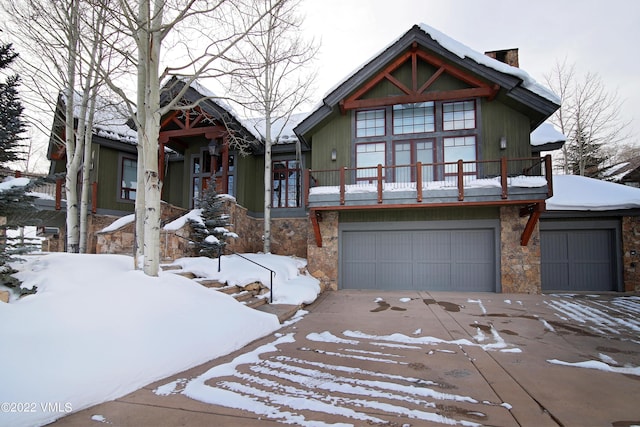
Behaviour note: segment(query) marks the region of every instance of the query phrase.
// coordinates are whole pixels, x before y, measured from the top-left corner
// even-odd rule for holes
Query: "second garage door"
[[[612,220],[576,221],[556,221],[549,220],[541,222],[541,259],[542,287],[543,291],[617,291],[620,287],[620,279],[619,266],[617,261],[620,257],[618,244],[619,238],[619,221]]]
[[[481,291],[499,291],[497,284],[498,256],[496,250],[497,222],[489,220],[477,221],[445,221],[413,223],[356,223],[342,225],[340,235],[340,288],[347,289],[426,290]]]

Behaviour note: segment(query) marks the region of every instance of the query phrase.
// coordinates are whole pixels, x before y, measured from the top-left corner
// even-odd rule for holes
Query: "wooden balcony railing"
[[[412,192],[416,204],[425,201],[425,191],[431,197],[438,197],[438,190],[456,190],[455,199],[459,202],[465,201],[467,193],[479,188],[500,188],[498,200],[510,199],[510,192],[517,188],[535,188],[538,194],[543,187],[546,192],[542,198],[551,197],[553,193],[551,156],[543,157],[472,161],[457,160],[457,162],[428,164],[419,162],[408,165],[378,166],[365,168],[344,168],[332,170],[306,170],[304,184],[305,205],[309,206],[321,195],[336,195],[339,205],[348,204],[347,194],[366,193],[375,193],[375,203],[380,204],[385,202],[393,192]]]

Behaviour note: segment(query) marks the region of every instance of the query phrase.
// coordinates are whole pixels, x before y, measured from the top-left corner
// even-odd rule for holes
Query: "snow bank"
[[[0,303],[0,340],[3,344],[0,360],[3,370],[0,402],[33,402],[33,411],[0,412],[0,425],[24,426],[43,425],[71,412],[122,396],[150,383],[233,351],[260,337],[271,333],[280,327],[276,316],[247,308],[228,295],[205,288],[188,279],[174,274],[164,273],[154,278],[134,270],[132,257],[117,255],[50,254],[29,258],[27,262],[14,265],[21,272],[16,274],[26,288],[38,287],[38,292],[10,304]]]
[[[273,304],[291,304],[295,305],[308,304],[314,301],[320,292],[319,281],[308,274],[301,274],[300,270],[305,268],[307,264],[306,259],[268,254],[243,254],[248,260],[236,255],[221,256],[221,271],[218,273],[218,260],[204,257],[190,258],[183,258],[176,260],[173,264],[181,266],[183,270],[189,271],[200,277],[217,281],[231,285],[243,286],[258,281],[269,288],[271,281],[271,272],[261,267],[257,263],[267,267],[275,272],[273,279]]]

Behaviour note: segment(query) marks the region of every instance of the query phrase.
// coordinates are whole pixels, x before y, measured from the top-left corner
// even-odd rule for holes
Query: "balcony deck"
[[[370,207],[448,206],[457,205],[528,204],[542,202],[553,194],[551,167],[551,160],[549,156],[544,158],[504,159],[488,161],[424,164],[400,165],[385,167],[379,165],[375,168],[344,168],[336,170],[307,171],[305,200],[307,208],[316,209],[350,209]],[[433,176],[442,176],[443,180],[434,181]]]

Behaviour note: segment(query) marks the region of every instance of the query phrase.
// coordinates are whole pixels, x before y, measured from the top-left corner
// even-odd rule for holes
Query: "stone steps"
[[[203,286],[229,295],[233,297],[238,301],[248,307],[268,312],[278,311],[275,307],[270,309],[265,308],[269,305],[267,297],[260,296],[268,291],[263,285],[257,282],[248,285],[244,287],[234,285],[230,285],[214,280],[199,278],[191,272],[187,271],[182,271],[181,267],[169,264],[160,266],[163,271],[169,271],[173,273],[190,279]],[[284,316],[278,315],[281,322],[292,316],[295,312],[290,315]]]

